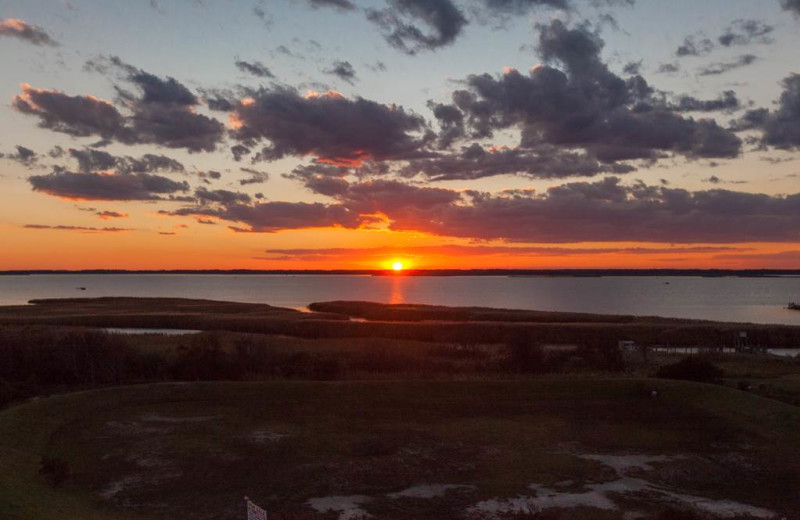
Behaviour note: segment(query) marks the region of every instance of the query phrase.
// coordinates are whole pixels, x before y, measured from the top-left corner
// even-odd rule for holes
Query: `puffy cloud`
[[[56,46],[57,44],[43,29],[19,19],[7,18],[0,21],[0,37],[4,36],[17,38],[35,45],[43,45]]]
[[[535,67],[526,75],[512,69],[498,78],[486,74],[469,76],[465,82],[468,88],[452,93],[453,104],[464,114],[464,124],[471,138],[491,138],[495,131],[513,128],[521,129],[521,147],[534,149],[538,146],[549,145],[570,149],[581,148],[601,161],[608,162],[631,159],[654,159],[671,152],[692,158],[709,157],[736,157],[741,150],[741,140],[733,133],[721,127],[712,119],[695,119],[682,117],[669,107],[650,102],[647,98],[652,92],[644,79],[637,76],[626,81],[612,73],[599,57],[604,43],[598,36],[583,28],[568,29],[560,20],[541,28],[539,50],[546,61],[563,63],[565,71],[547,65]]]
[[[367,9],[367,18],[380,27],[387,42],[392,46],[411,55],[423,50],[433,50],[451,44],[461,32],[467,21],[460,9],[450,0],[388,0],[390,8],[379,10]],[[426,28],[420,28],[419,23],[423,24]]]
[[[46,175],[29,176],[28,180],[34,190],[58,197],[81,200],[155,200],[179,192],[184,192],[189,189],[188,182],[177,182],[162,176],[143,173],[125,174],[77,173],[65,171],[59,171]]]
[[[116,139],[126,142],[132,140],[129,131],[125,126],[125,119],[111,103],[92,96],[70,96],[59,91],[34,88],[27,84],[22,84],[22,93],[14,98],[12,104],[18,111],[39,117],[39,127],[79,137],[97,135],[107,139]]]
[[[322,94],[312,93],[304,97],[295,90],[283,87],[277,87],[270,89],[262,88],[238,103],[230,117],[234,127],[233,136],[251,148],[259,141],[268,140],[270,144],[262,149],[256,159],[272,160],[292,155],[314,155],[324,160],[348,163],[358,163],[368,157],[379,159],[397,159],[416,155],[427,142],[425,120],[394,105],[389,106],[361,98],[350,100],[333,91]]]
[[[249,62],[242,60],[237,60],[235,63],[236,67],[243,72],[262,78],[275,78],[274,74],[263,63],[256,61]]]
[[[71,96],[56,90],[37,89],[25,84],[22,93],[14,98],[13,105],[19,112],[37,116],[41,127],[79,137],[97,135],[106,140],[114,140],[127,144],[156,144],[173,148],[185,148],[190,151],[211,151],[222,138],[224,127],[219,121],[194,112],[194,106],[199,101],[188,89],[171,77],[164,80],[144,72],[122,65],[128,73],[128,79],[141,90],[140,98],[120,89],[121,96],[131,113],[125,116],[111,103],[92,96]]]
[[[698,71],[698,75],[701,76],[720,75],[728,72],[737,69],[750,65],[756,62],[759,58],[752,54],[746,54],[740,56],[733,61],[717,62],[702,68]]]
[[[738,120],[734,122],[733,127],[737,130],[749,130],[758,128],[763,130],[762,144],[782,149],[800,149],[800,74],[792,74],[783,80],[783,91],[779,99],[776,109],[771,111],[763,108],[748,111]]]
[[[323,72],[336,76],[348,83],[353,84],[356,79],[357,81],[355,69],[349,61],[334,61],[331,67]]]

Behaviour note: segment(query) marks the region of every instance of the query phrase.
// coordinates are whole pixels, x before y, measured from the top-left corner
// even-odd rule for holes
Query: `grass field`
[[[681,382],[626,379],[547,379],[499,382],[348,382],[184,383],[134,386],[62,395],[15,406],[0,413],[0,518],[15,520],[66,518],[80,520],[183,518],[216,519],[243,518],[242,495],[248,495],[279,519],[316,517],[354,518],[363,512],[377,518],[536,518],[621,519],[634,510],[647,518],[678,518],[679,511],[730,518],[767,517],[772,513],[794,519],[800,508],[800,437],[800,408],[724,387]],[[67,462],[72,476],[60,487],[49,486],[37,471],[43,455]],[[545,507],[546,517],[531,512]]]

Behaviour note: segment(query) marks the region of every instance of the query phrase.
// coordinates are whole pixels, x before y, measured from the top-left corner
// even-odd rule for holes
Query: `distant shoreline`
[[[519,269],[470,269],[458,270],[454,269],[406,270],[400,273],[389,270],[203,270],[133,270],[91,269],[89,270],[14,270],[0,271],[0,276],[51,275],[322,275],[397,276],[428,276],[432,277],[481,276],[534,277],[597,277],[612,276],[635,277],[649,276],[670,277],[791,277],[800,276],[800,270],[749,269],[745,270],[699,269],[537,269],[533,270]]]

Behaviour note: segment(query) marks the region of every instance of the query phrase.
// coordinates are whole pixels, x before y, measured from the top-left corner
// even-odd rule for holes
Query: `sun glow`
[[[404,268],[404,266],[402,262],[400,261],[394,261],[392,264],[392,269],[395,271],[402,271]]]

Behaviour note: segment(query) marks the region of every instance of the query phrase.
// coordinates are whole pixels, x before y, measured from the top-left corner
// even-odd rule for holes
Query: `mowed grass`
[[[198,383],[145,385],[63,395],[19,405],[0,413],[0,518],[15,520],[66,518],[80,520],[189,517],[203,519],[242,518],[242,496],[246,494],[280,518],[306,518],[308,498],[364,494],[372,499],[361,506],[377,518],[456,518],[480,500],[530,494],[529,484],[604,482],[614,478],[603,465],[578,456],[585,453],[678,455],[686,457],[656,473],[660,483],[709,498],[730,499],[774,510],[791,517],[800,507],[797,490],[800,479],[800,408],[723,387],[671,381],[573,379],[493,382],[335,382]],[[37,472],[42,455],[66,460],[74,473],[70,481],[61,488],[51,488]],[[386,497],[391,493],[422,484],[467,485],[432,499]],[[576,510],[564,518],[622,518],[622,511],[589,510]]]

